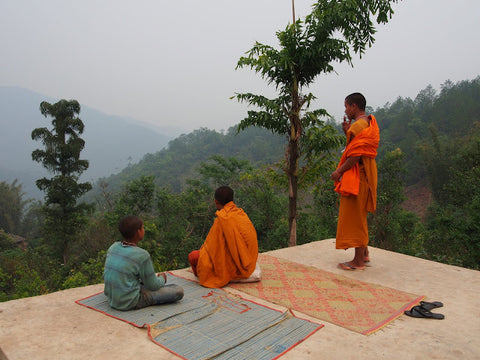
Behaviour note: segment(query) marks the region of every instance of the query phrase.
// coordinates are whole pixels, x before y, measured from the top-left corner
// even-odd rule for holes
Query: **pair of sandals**
[[[430,312],[433,309],[438,308],[443,306],[443,303],[437,301],[433,302],[420,301],[420,305],[416,305],[409,310],[404,311],[404,314],[412,317],[419,318],[423,318],[436,319],[440,320],[445,318],[443,314]]]

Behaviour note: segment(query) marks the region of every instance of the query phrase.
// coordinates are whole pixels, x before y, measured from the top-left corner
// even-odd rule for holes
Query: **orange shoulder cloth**
[[[237,207],[233,202],[225,204],[224,208],[216,212],[217,216],[201,249],[197,266],[197,274],[201,285],[206,287],[215,288],[221,287],[233,280],[247,278],[252,274],[255,269],[258,253],[258,247],[256,230],[247,215],[242,209]]]
[[[365,156],[365,157],[374,158],[376,157],[380,138],[378,125],[374,116],[369,114],[370,125],[359,132],[347,145],[338,164],[337,169],[345,162],[348,157]],[[358,195],[360,179],[359,167],[358,162],[355,166],[344,172],[340,181],[335,183],[335,191],[343,195]]]

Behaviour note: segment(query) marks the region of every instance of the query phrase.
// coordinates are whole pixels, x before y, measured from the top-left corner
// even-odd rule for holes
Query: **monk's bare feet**
[[[365,268],[365,266],[361,266],[356,264],[352,261],[348,262],[340,263],[338,265],[341,269],[349,271],[358,270],[364,270]]]
[[[364,260],[363,258],[364,263],[366,263],[370,262],[369,253],[368,247],[366,247],[365,249],[364,256]]]

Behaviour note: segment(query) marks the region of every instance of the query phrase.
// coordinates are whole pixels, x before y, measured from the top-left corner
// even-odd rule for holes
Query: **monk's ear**
[[[221,204],[218,200],[214,199],[216,208],[218,209],[216,210],[220,210],[223,209],[224,205]]]

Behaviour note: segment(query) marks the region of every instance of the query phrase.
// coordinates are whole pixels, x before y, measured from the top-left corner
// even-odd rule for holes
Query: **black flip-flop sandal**
[[[423,308],[419,305],[416,305],[418,306],[414,306],[411,310],[404,311],[404,314],[412,317],[419,318],[440,319],[438,320],[444,319],[444,315],[442,314],[437,313],[433,313],[430,311]]]
[[[437,301],[433,302],[420,301],[420,306],[424,309],[428,311],[433,310],[431,309],[442,307],[443,305],[443,303]]]

